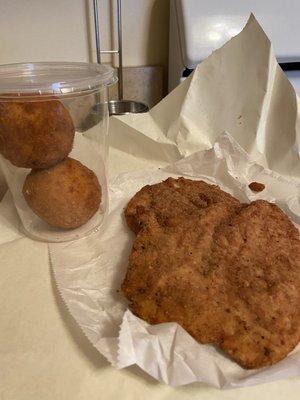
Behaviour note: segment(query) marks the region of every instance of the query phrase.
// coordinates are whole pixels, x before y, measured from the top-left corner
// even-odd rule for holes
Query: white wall
[[[0,0],[0,64],[6,63],[30,61],[95,61],[94,30],[91,0]],[[167,66],[168,48],[168,30],[169,0],[123,0],[123,39],[124,65],[131,66],[160,64]],[[111,16],[115,17],[115,0],[98,0],[103,48],[111,48],[113,38],[116,34],[111,35],[112,20]],[[103,61],[109,61],[111,57],[105,57]]]
[[[27,61],[46,61],[57,60],[61,61],[65,60],[72,61],[87,61],[89,57],[88,52],[88,38],[86,29],[85,4],[84,0],[0,0],[0,63],[18,62]]]

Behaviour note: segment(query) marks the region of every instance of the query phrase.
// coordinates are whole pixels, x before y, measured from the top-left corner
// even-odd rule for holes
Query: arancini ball
[[[68,157],[61,162],[50,168],[41,170],[32,170],[26,177],[23,187],[23,194],[28,205],[35,214],[50,225],[59,228],[70,229],[79,227],[83,225],[96,213],[99,208],[101,200],[101,187],[94,172],[76,160]]]
[[[18,167],[29,168],[47,168],[57,163],[62,160],[69,154],[72,149],[75,130],[70,113],[60,101],[52,99],[47,101],[26,101],[20,100],[0,101],[0,153],[14,165]]]

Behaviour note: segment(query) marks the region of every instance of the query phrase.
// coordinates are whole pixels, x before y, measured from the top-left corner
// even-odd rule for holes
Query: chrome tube
[[[100,64],[101,64],[101,60],[100,41],[100,34],[99,25],[98,6],[98,0],[93,0],[94,15],[94,19],[95,35],[96,41],[97,63]]]
[[[123,64],[122,43],[122,7],[121,0],[117,0],[117,9],[118,29],[118,44],[119,60],[118,79],[119,77],[118,84],[118,94],[119,100],[123,100]]]

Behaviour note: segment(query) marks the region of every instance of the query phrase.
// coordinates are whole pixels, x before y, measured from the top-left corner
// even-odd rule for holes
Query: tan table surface
[[[10,228],[11,241],[1,246],[0,253],[0,400],[52,400],[141,399],[194,399],[208,400],[217,399],[274,399],[284,399],[295,400],[300,398],[300,378],[280,381],[254,387],[222,391],[199,384],[195,384],[175,389],[158,383],[135,367],[117,371],[93,348],[67,311],[58,294],[50,269],[46,244],[25,238],[12,240],[19,234]],[[124,170],[146,167],[146,163],[112,150],[110,161],[110,177]],[[1,233],[7,228],[3,228],[5,221],[0,221]]]

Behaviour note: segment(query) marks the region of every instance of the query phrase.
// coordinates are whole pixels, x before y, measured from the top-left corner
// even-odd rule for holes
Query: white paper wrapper
[[[243,201],[247,201],[262,198],[275,202],[289,215],[296,224],[300,224],[300,177],[299,146],[300,124],[299,101],[291,85],[276,62],[270,42],[252,15],[243,31],[199,65],[192,75],[148,113],[110,118],[110,145],[122,158],[123,168],[131,168],[138,164],[164,165],[168,162],[177,162],[161,170],[155,169],[126,173],[118,177],[110,186],[110,211],[103,231],[77,241],[49,245],[51,261],[59,290],[69,310],[93,345],[118,369],[135,364],[158,380],[175,386],[195,382],[204,382],[217,387],[232,387],[252,385],[300,375],[300,348],[295,349],[286,359],[271,367],[247,372],[212,346],[199,344],[176,323],[171,323],[152,326],[134,316],[127,308],[126,301],[119,289],[127,268],[128,257],[134,237],[125,224],[122,211],[128,200],[144,185],[158,182],[170,176],[184,176],[216,183]],[[1,238],[0,245],[18,239],[23,236],[18,229],[19,221],[12,207],[12,199],[9,193],[0,205]],[[253,180],[265,183],[266,189],[258,194],[251,193],[247,185]],[[220,135],[224,130],[231,133]],[[92,168],[93,160],[89,159]]]
[[[133,315],[126,307],[126,301],[120,292],[120,286],[126,272],[129,255],[133,240],[133,235],[124,221],[123,210],[130,198],[144,185],[158,182],[170,176],[184,176],[194,179],[203,179],[211,183],[216,183],[242,201],[248,201],[261,198],[277,203],[296,223],[300,215],[300,208],[297,201],[300,193],[300,185],[258,165],[250,161],[246,153],[228,134],[224,133],[219,138],[212,149],[196,153],[166,168],[132,172],[120,175],[110,186],[110,210],[104,231],[81,240],[74,242],[49,245],[52,265],[59,290],[68,308],[94,346],[117,368],[122,368],[133,364],[137,365],[156,379],[174,386],[195,382],[205,382],[217,387],[233,387],[257,384],[276,379],[296,376],[300,375],[300,349],[295,351],[284,360],[269,368],[249,371],[243,369],[212,346],[199,344],[185,331],[175,323],[162,324],[151,326]],[[263,182],[266,186],[265,190],[257,194],[252,193],[248,186],[251,181]]]
[[[211,148],[219,135],[225,131],[229,132],[247,153],[259,163],[282,174],[300,178],[299,147],[300,124],[299,101],[291,84],[277,62],[270,41],[252,15],[243,31],[198,65],[195,72],[147,114],[133,114],[110,119],[111,146],[141,158],[162,161],[175,161],[196,151]]]
[[[246,371],[230,360],[212,346],[199,344],[175,323],[152,326],[137,318],[127,309],[126,302],[119,290],[126,271],[133,238],[123,219],[122,211],[129,199],[144,185],[158,182],[170,176],[185,176],[216,183],[243,201],[247,201],[262,198],[275,202],[291,217],[296,224],[300,223],[299,184],[300,173],[299,152],[300,117],[298,109],[299,101],[291,85],[276,62],[270,42],[252,15],[244,30],[198,66],[194,73],[160,103],[148,113],[111,118],[110,125],[111,146],[121,152],[154,164],[174,162],[185,156],[190,156],[166,168],[132,172],[119,176],[110,186],[110,210],[104,231],[76,242],[49,245],[52,264],[59,290],[68,308],[94,346],[118,369],[135,364],[158,380],[176,386],[198,381],[221,387],[245,386],[300,375],[300,350],[295,349],[285,360],[271,367],[253,371]],[[266,184],[266,189],[258,194],[252,193],[247,186],[252,180]]]

